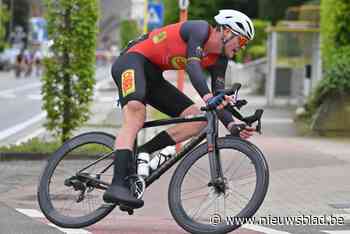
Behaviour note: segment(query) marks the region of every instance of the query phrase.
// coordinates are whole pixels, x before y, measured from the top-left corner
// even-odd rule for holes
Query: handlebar
[[[224,93],[226,95],[234,95],[236,100],[235,100],[234,104],[229,104],[224,108],[227,110],[235,117],[245,123],[249,126],[250,126],[257,121],[258,121],[258,123],[255,130],[261,134],[261,118],[263,113],[263,109],[257,109],[254,114],[250,116],[244,117],[234,108],[236,108],[239,110],[245,105],[249,103],[245,100],[238,100],[238,92],[241,88],[241,84],[239,83],[234,83],[231,89],[219,90],[216,93],[216,95]],[[208,111],[215,110],[206,106],[204,107],[200,107],[201,111]]]

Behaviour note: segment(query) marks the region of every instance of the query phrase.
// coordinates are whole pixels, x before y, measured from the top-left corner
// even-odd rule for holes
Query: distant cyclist
[[[132,208],[139,208],[143,206],[143,200],[134,197],[125,179],[129,174],[132,158],[134,141],[138,132],[143,126],[146,116],[146,103],[172,117],[201,114],[199,108],[195,106],[192,100],[163,78],[162,72],[166,70],[174,70],[185,69],[189,76],[193,86],[207,105],[217,106],[217,112],[221,121],[232,134],[248,139],[253,133],[253,128],[247,127],[241,130],[235,124],[232,115],[222,108],[232,101],[232,97],[221,95],[214,96],[207,85],[204,70],[210,72],[212,90],[223,89],[225,82],[225,73],[228,61],[236,53],[254,38],[254,27],[250,19],[243,13],[233,10],[220,10],[219,14],[214,17],[217,25],[213,26],[202,20],[192,20],[166,26],[155,30],[131,42],[116,60],[112,68],[112,75],[118,87],[120,101],[122,106],[123,122],[115,143],[116,151],[114,162],[114,174],[111,185],[107,190],[103,197],[105,201],[126,205]],[[206,126],[206,122],[193,122],[180,124],[161,132],[144,145],[139,148],[140,152],[152,153],[165,147],[184,141],[197,134]]]

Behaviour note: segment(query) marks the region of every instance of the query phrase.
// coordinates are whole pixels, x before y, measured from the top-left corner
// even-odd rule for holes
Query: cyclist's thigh
[[[146,59],[142,55],[135,53],[126,53],[119,57],[114,63],[112,67],[112,76],[118,88],[119,94],[119,100],[122,106],[123,107],[128,101],[135,100],[139,101],[145,104],[146,102],[146,86],[145,69],[144,65]]]
[[[176,117],[180,116],[183,111],[194,104],[194,103],[191,99],[181,92],[169,82],[167,81],[162,77],[158,77],[157,81],[152,80],[149,84],[147,90],[147,99],[148,103],[157,109],[166,114],[172,117]]]

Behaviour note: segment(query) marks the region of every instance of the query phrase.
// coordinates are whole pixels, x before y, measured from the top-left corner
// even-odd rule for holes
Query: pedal
[[[126,212],[130,215],[133,215],[134,211],[133,209],[129,207],[122,204],[119,206],[119,208],[121,211]]]

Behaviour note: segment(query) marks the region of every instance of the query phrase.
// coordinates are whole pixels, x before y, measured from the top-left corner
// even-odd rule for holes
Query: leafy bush
[[[89,117],[89,108],[92,101],[93,87],[94,83],[96,42],[98,11],[97,0],[63,0],[57,1],[45,0],[47,11],[48,30],[49,36],[53,41],[52,51],[53,56],[45,61],[46,70],[44,75],[42,91],[44,99],[43,106],[47,113],[48,119],[46,126],[48,130],[53,131],[56,136],[60,136],[62,142],[69,138],[74,130],[86,122]]]
[[[247,54],[249,54],[253,60],[256,59],[263,57],[267,56],[266,55],[267,49],[266,50],[266,45],[254,45],[250,47],[249,47],[247,51]]]
[[[326,98],[331,98],[336,94],[350,94],[350,27],[349,29],[350,21],[350,16],[348,13],[350,10],[350,2],[346,0],[323,0],[321,3],[321,25],[322,47],[322,52],[325,70],[325,76],[321,81],[308,101],[307,105],[310,116],[314,114],[317,109],[323,102]]]
[[[350,13],[350,1],[346,0],[321,0],[321,24],[322,46],[322,51],[324,63],[326,69],[330,67],[332,62],[332,55],[337,52],[337,48],[350,45]]]
[[[350,95],[350,46],[342,48],[338,53],[334,54],[331,58],[332,63],[330,67],[327,71],[324,78],[320,82],[314,92],[309,101],[309,107],[311,112],[314,113],[316,110],[323,102],[326,98],[330,98],[336,94],[345,94]]]
[[[0,53],[4,49],[6,44],[5,37],[6,32],[5,30],[5,26],[8,21],[10,17],[8,10],[6,5],[0,5],[1,9],[0,7]]]

